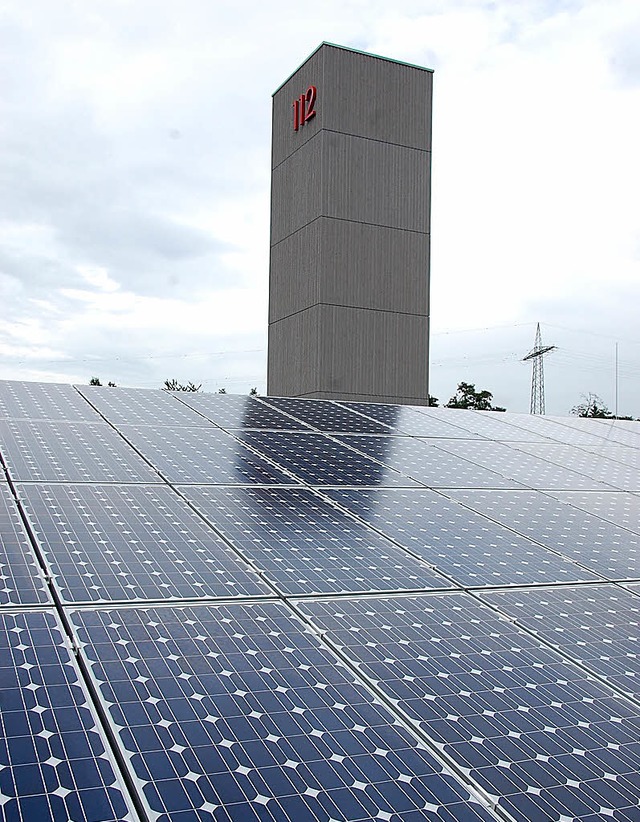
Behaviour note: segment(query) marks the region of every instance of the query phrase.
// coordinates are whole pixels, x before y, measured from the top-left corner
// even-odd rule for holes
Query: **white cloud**
[[[168,376],[244,391],[256,384],[264,392],[268,270],[270,94],[323,39],[435,68],[432,253],[432,317],[434,331],[506,325],[494,331],[433,336],[433,392],[447,399],[461,378],[492,389],[498,403],[527,410],[529,371],[518,360],[531,346],[537,320],[560,340],[562,327],[590,331],[561,341],[565,352],[548,366],[550,410],[565,413],[584,391],[611,392],[607,356],[615,335],[633,342],[640,291],[637,192],[640,187],[640,65],[637,58],[640,11],[634,0],[566,0],[386,2],[256,3],[157,2],[116,3],[94,0],[67,6],[36,0],[28,5],[8,0],[0,39],[8,83],[0,104],[0,294],[4,308],[0,328],[0,377],[87,381],[93,375],[133,385],[159,384]],[[632,387],[640,347],[629,342],[624,350],[629,410],[640,417],[640,389]]]

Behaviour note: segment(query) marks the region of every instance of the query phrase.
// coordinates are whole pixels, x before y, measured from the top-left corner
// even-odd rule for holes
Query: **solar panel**
[[[12,495],[7,484],[0,480],[0,606],[39,604],[51,602],[46,586],[43,574],[39,567],[30,544]]]
[[[583,475],[623,490],[640,490],[640,472],[637,467],[633,467],[609,458],[609,451],[601,448],[597,453],[592,453],[581,448],[560,444],[540,444],[518,443],[515,447],[520,450],[536,457],[583,474]]]
[[[479,491],[452,491],[450,495],[472,508],[566,556],[611,580],[638,579],[640,572],[640,538],[633,534],[593,515],[588,514],[542,493],[533,491],[529,492],[511,491],[489,494]]]
[[[123,426],[119,427],[127,439],[160,473],[169,482],[184,483],[241,484],[291,484],[296,481],[293,477],[283,472],[225,431],[206,428],[167,427],[159,429],[148,426]]]
[[[111,423],[117,427],[125,424],[164,426],[199,426],[208,427],[212,424],[199,414],[180,402],[176,394],[162,390],[153,390],[143,391],[112,387],[77,386],[77,390]]]
[[[432,408],[425,407],[419,409],[420,413],[451,424],[462,430],[480,437],[508,442],[513,441],[535,442],[546,441],[545,437],[541,434],[511,425],[502,418],[503,414],[492,414],[485,412],[477,412],[460,409]],[[446,434],[441,435],[446,438]]]
[[[482,595],[487,602],[514,618],[518,624],[533,632],[610,683],[615,685],[631,697],[640,697],[640,655],[638,651],[638,629],[640,625],[640,599],[616,584],[494,592]]]
[[[62,600],[68,603],[214,597],[255,596],[269,594],[270,590],[250,568],[170,489],[156,486],[41,485],[24,485],[19,489],[32,529]]]
[[[594,432],[610,441],[621,443],[637,449],[640,448],[640,431],[636,422],[632,422],[617,420],[594,419]]]
[[[463,768],[516,820],[555,819],[637,818],[638,810],[637,778],[640,765],[640,709],[466,593],[407,597],[300,602],[300,609],[348,656],[357,661],[359,670],[373,682],[445,752]]]
[[[281,603],[239,606],[77,611],[71,615],[110,721],[142,793],[146,807],[154,819],[279,820],[335,820],[408,819],[489,820],[492,816],[470,800],[469,792],[319,643]]]
[[[604,432],[599,432],[597,426],[581,426],[573,422],[578,418],[572,417],[554,418],[538,415],[512,414],[500,414],[500,419],[506,423],[524,429],[552,440],[567,444],[580,445],[592,444],[596,446],[601,443]],[[495,416],[495,412],[481,412],[485,414]]]
[[[339,402],[344,407],[365,415],[390,427],[394,433],[428,437],[477,438],[476,434],[455,424],[455,418],[443,419],[435,415],[425,415],[420,406],[413,407],[372,403]],[[350,433],[357,433],[356,429],[344,429]],[[392,433],[388,431],[372,432],[369,433]]]
[[[468,487],[509,488],[518,484],[485,467],[480,466],[455,454],[449,454],[431,447],[428,441],[406,437],[386,436],[382,437],[364,436],[340,436],[339,441],[358,450],[411,478],[433,488],[463,488]]]
[[[208,394],[190,393],[184,392],[176,396],[181,402],[197,411],[220,427],[229,429],[309,430],[308,426],[302,422],[251,396]]]
[[[416,485],[415,481],[380,463],[370,459],[354,450],[323,434],[303,433],[261,432],[247,432],[240,435],[242,441],[272,459],[303,482],[313,486],[326,485],[387,486],[409,486]]]
[[[631,423],[372,404],[56,386],[0,383],[0,615],[6,624],[6,645],[0,652],[0,822],[138,819],[148,822],[338,822],[501,819],[505,822],[595,822],[604,818],[640,822],[640,704],[637,657],[640,598],[640,425]]]
[[[264,398],[262,402],[289,414],[318,430],[328,432],[389,433],[389,427],[359,414],[353,412],[341,404],[330,401],[282,398]]]
[[[0,381],[0,419],[20,419],[77,422],[99,422],[99,416],[71,385],[33,383],[17,381]]]
[[[54,613],[33,611],[21,613],[0,612],[0,680],[2,684],[0,734],[0,817],[7,822],[14,820],[96,822],[136,819],[101,733],[68,648],[68,641]]]
[[[602,490],[613,489],[612,485],[596,481],[579,473],[534,456],[526,454],[515,444],[508,445],[491,441],[475,441],[431,440],[431,445],[475,463],[480,466],[496,471],[506,479],[510,480],[509,485],[513,488],[515,483],[538,489],[562,490],[567,489]]]
[[[630,493],[614,492],[595,492],[566,491],[553,493],[549,495],[560,501],[568,503],[586,512],[640,535],[640,497]]]
[[[580,581],[598,581],[599,577],[567,559],[432,491],[425,489],[403,489],[349,490],[328,489],[325,494],[397,543],[419,556],[464,587],[535,584]]]
[[[292,595],[427,589],[452,587],[451,583],[383,537],[337,509],[308,489],[214,488],[188,486],[182,490],[186,498],[209,519],[214,522],[218,531],[270,580],[281,593]]]
[[[129,445],[106,423],[67,423],[28,421],[0,421],[0,451],[7,465],[10,478],[17,481],[88,482],[160,482],[159,477]]]

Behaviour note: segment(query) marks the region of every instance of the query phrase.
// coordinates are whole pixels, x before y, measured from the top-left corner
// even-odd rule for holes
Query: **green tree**
[[[596,393],[590,393],[586,395],[582,395],[583,401],[571,409],[571,414],[587,418],[615,419],[626,420],[633,420],[632,416],[617,416],[611,412],[602,399]]]
[[[217,393],[222,394],[226,394],[227,392],[225,388],[223,387],[224,388],[220,388]]]
[[[172,391],[197,392],[201,389],[201,384],[197,385],[190,381],[186,385],[179,383],[175,378],[170,380],[165,380],[163,390]]]
[[[451,408],[457,408],[479,410],[505,411],[505,407],[493,406],[492,403],[493,394],[486,390],[476,391],[475,384],[471,384],[464,382],[459,382],[456,393],[444,407]]]
[[[253,396],[257,396],[258,394],[257,388],[256,387],[252,387],[254,388],[251,388],[249,394]]]
[[[89,385],[94,386],[102,386],[102,384],[99,378],[97,377],[92,377],[89,382]],[[116,387],[116,386],[115,382],[109,380],[108,385],[110,387]]]
[[[428,406],[431,407],[438,407],[439,403],[439,399],[429,394],[428,397]]]

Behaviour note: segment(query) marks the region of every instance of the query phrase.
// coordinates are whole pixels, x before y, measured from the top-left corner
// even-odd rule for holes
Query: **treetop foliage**
[[[185,385],[180,383],[175,379],[166,379],[162,390],[173,391],[198,392],[202,386],[202,384],[196,385],[190,381]]]
[[[506,411],[505,407],[493,406],[492,403],[493,394],[486,390],[476,391],[475,384],[460,382],[458,385],[456,394],[449,400],[445,407],[450,408],[457,408],[479,410]]]
[[[632,416],[617,416],[611,412],[602,399],[596,393],[590,393],[586,395],[582,395],[583,401],[575,406],[571,410],[571,414],[582,417],[589,418],[611,419],[632,420]]]
[[[89,383],[90,386],[102,386],[102,384],[99,378],[97,377],[91,377]],[[115,382],[109,381],[108,383],[108,387],[116,387],[116,386]]]

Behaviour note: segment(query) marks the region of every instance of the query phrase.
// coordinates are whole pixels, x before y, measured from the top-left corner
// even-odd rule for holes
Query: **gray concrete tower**
[[[267,393],[273,395],[426,404],[428,395],[430,184],[432,71],[325,43],[273,94],[271,228],[268,366]]]

